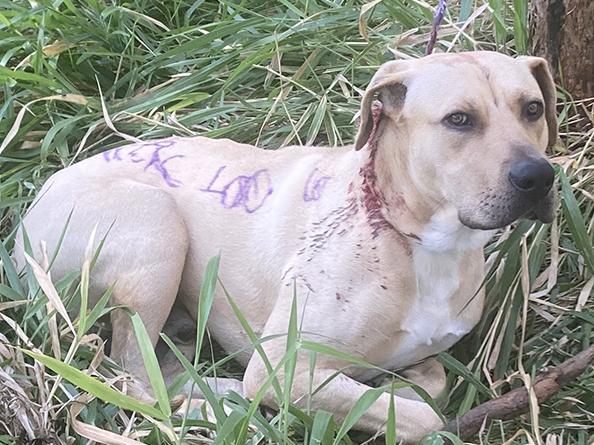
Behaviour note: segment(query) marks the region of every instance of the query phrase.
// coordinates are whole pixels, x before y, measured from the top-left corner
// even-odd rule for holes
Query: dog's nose
[[[512,165],[509,174],[509,179],[514,188],[525,195],[530,199],[539,199],[547,195],[552,186],[554,179],[554,171],[551,165],[545,159],[539,158],[528,158],[516,162]]]

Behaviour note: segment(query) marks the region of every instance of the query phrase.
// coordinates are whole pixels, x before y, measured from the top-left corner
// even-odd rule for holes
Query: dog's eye
[[[445,118],[445,122],[451,127],[458,129],[467,129],[472,128],[474,124],[472,118],[469,114],[460,112],[456,112],[449,115]]]
[[[528,103],[525,107],[525,114],[528,119],[532,121],[534,121],[538,119],[542,116],[543,112],[543,105],[541,102],[537,101],[533,101]]]

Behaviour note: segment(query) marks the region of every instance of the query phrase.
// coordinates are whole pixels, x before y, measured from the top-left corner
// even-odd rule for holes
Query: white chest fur
[[[449,210],[435,215],[422,234],[422,244],[415,247],[413,251],[413,258],[416,281],[416,298],[401,327],[402,334],[392,353],[391,357],[385,367],[389,369],[396,369],[409,366],[449,348],[472,329],[473,325],[458,315],[459,307],[454,307],[452,300],[459,291],[465,275],[461,262],[468,250],[482,247],[492,235],[492,232],[472,230],[461,225],[455,212]]]
[[[433,355],[450,347],[472,328],[456,315],[457,308],[450,307],[453,295],[457,292],[460,285],[460,261],[462,253],[458,251],[440,252],[431,252],[422,247],[418,247],[413,252],[417,282],[417,298],[402,325],[403,339],[394,352],[395,365],[399,367],[406,366],[417,362],[428,356]]]

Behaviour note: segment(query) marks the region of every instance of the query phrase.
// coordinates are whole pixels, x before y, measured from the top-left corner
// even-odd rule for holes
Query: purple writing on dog
[[[267,169],[261,169],[255,172],[251,175],[240,175],[228,182],[220,181],[219,178],[226,166],[221,166],[217,171],[208,186],[200,191],[216,194],[220,195],[220,203],[226,208],[234,208],[241,207],[248,213],[252,213],[262,207],[265,201],[273,192],[271,176]],[[219,182],[218,186],[215,184]]]
[[[144,163],[144,171],[151,169],[155,170],[163,179],[168,186],[173,187],[179,187],[183,183],[173,177],[165,165],[171,160],[177,158],[183,158],[183,155],[173,155],[162,159],[162,150],[176,144],[173,140],[158,140],[118,148],[104,152],[103,157],[107,162],[114,161],[124,161],[123,156],[133,163]]]
[[[316,168],[310,173],[308,178],[304,187],[303,196],[303,200],[307,202],[312,201],[316,201],[320,199],[323,191],[327,183],[331,178],[330,176],[323,176],[321,172]]]

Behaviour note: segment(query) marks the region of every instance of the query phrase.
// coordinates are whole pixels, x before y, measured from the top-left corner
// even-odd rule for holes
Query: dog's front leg
[[[323,410],[333,413],[337,421],[342,421],[358,399],[362,397],[371,387],[358,382],[343,374],[338,374],[327,383],[328,379],[337,373],[337,368],[317,367],[312,380],[310,373],[307,358],[298,364],[292,387],[291,399],[299,406],[307,406],[308,397],[311,397],[309,405],[313,410]],[[443,424],[438,416],[429,405],[421,401],[395,396],[396,420],[396,429],[398,438],[406,443],[417,443],[427,434],[441,428]],[[355,424],[355,428],[372,433],[385,430],[387,423],[391,394],[385,393],[380,396]],[[267,377],[266,367],[256,354],[248,367],[244,380],[244,390],[248,397],[253,397]],[[271,388],[267,393],[263,401],[265,405],[274,408],[278,407],[274,392]],[[278,375],[279,379],[282,385],[282,375]]]
[[[308,354],[299,352],[296,369],[292,386],[291,400],[299,406],[309,406],[314,410],[324,410],[333,413],[337,421],[342,421],[353,406],[371,387],[361,383],[338,371],[349,364],[331,357],[317,356],[316,367],[312,376],[310,371]],[[443,424],[438,416],[429,405],[421,401],[395,396],[396,418],[396,428],[399,439],[407,443],[416,443],[430,432],[440,429]],[[386,430],[391,394],[385,393],[380,396],[355,424],[355,428],[373,433]],[[255,352],[248,365],[244,378],[244,393],[249,398],[254,397],[268,377],[267,369],[259,353]],[[271,314],[263,333],[263,337],[271,336],[288,332],[286,326],[290,317],[291,298],[281,299]],[[280,335],[262,343],[263,350],[273,367],[280,363],[286,351],[286,335]],[[264,397],[263,404],[273,408],[279,407],[272,387]],[[282,366],[277,377],[283,386]],[[319,322],[330,323],[331,319],[324,319]],[[302,308],[298,307],[297,314],[303,314]]]

